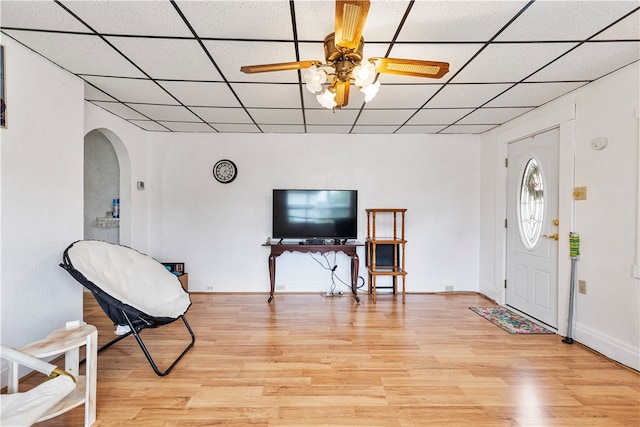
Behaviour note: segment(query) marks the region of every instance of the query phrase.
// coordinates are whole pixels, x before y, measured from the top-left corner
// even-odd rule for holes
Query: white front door
[[[558,182],[559,130],[556,128],[527,138],[510,143],[508,147],[507,232],[506,304],[519,311],[552,327],[557,328],[558,321]]]

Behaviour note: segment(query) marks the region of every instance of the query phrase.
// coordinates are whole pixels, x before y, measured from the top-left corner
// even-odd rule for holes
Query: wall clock
[[[215,179],[219,182],[224,184],[232,182],[237,176],[237,167],[231,160],[223,159],[216,162],[213,168],[213,175]]]

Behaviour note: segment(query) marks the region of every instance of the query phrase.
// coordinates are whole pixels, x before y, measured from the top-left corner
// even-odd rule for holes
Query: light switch
[[[574,190],[573,194],[574,196],[574,200],[586,200],[587,198],[587,187],[575,187]]]

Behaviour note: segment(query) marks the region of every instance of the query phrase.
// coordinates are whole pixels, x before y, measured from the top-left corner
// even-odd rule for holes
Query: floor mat
[[[513,334],[554,334],[556,333],[539,325],[503,307],[469,307],[469,309],[506,331]]]

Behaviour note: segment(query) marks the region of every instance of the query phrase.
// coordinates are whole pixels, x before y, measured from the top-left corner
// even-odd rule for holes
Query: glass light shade
[[[316,98],[319,103],[325,108],[329,109],[333,109],[337,104],[335,100],[335,93],[331,92],[328,88],[322,94],[316,95]]]
[[[327,73],[323,70],[319,70],[314,64],[305,72],[304,77],[305,84],[307,89],[312,93],[319,93],[322,89],[322,84],[326,83],[327,77]]]
[[[376,73],[374,64],[367,61],[363,66],[362,64],[355,67],[352,72],[352,75],[355,81],[355,85],[361,87],[365,87],[373,83],[375,79]]]
[[[367,85],[366,87],[362,87],[360,90],[365,96],[364,101],[367,102],[371,101],[375,96],[378,92],[380,87],[380,81],[375,82],[377,83]]]

